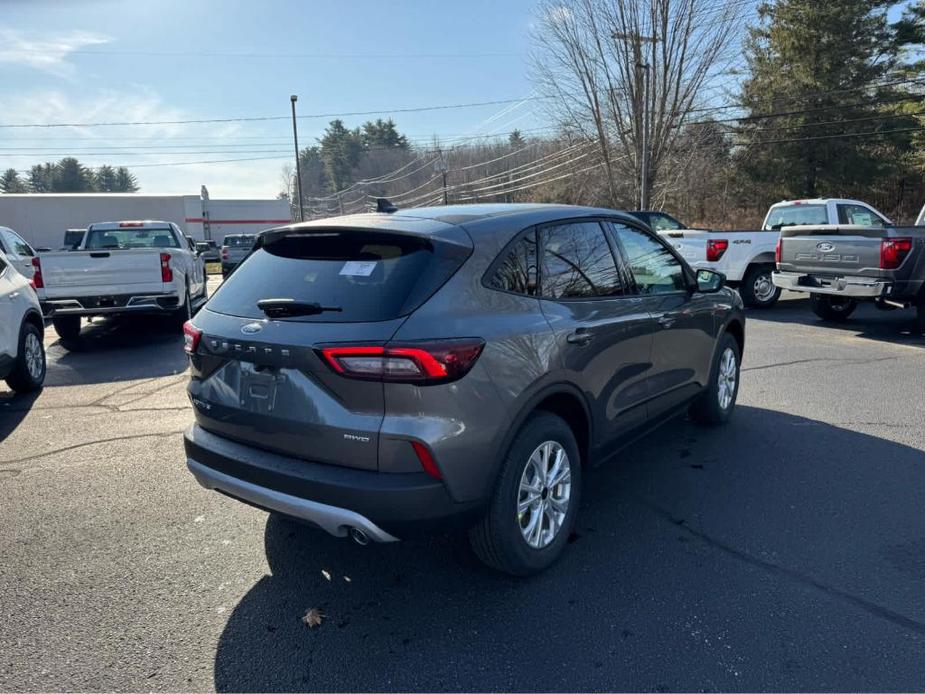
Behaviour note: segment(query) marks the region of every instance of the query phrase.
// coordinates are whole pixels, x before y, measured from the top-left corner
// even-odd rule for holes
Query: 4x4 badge
[[[262,323],[254,322],[245,325],[241,327],[241,332],[245,334],[255,334],[261,331],[263,327]]]

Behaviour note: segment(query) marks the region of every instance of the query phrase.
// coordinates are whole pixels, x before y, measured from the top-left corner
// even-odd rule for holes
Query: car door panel
[[[654,418],[680,406],[697,395],[707,382],[715,334],[714,304],[699,293],[692,290],[693,283],[682,261],[661,238],[633,225],[614,222],[608,226],[618,241],[619,249],[639,295],[646,298],[656,326],[652,339],[651,366],[647,383],[649,417]]]
[[[579,385],[591,406],[596,445],[604,451],[646,422],[647,379],[649,374],[654,323],[645,298],[626,296],[626,284],[612,244],[598,220],[567,223],[557,223],[540,227],[541,251],[541,307],[554,333],[562,367],[567,379]]]

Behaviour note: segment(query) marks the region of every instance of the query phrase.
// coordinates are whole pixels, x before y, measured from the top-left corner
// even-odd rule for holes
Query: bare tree
[[[703,90],[736,60],[741,34],[741,1],[732,0],[544,0],[533,35],[535,48],[532,60],[532,75],[551,113],[561,126],[576,130],[596,141],[613,205],[620,204],[626,180],[630,179],[635,199],[646,205],[654,189],[670,180],[667,170],[678,146],[684,124],[696,106],[704,102]]]

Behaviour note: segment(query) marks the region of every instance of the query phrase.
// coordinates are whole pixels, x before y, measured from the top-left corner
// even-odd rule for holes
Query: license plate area
[[[279,372],[269,368],[259,368],[245,362],[240,362],[241,374],[239,385],[239,403],[242,409],[259,414],[266,414],[273,413],[276,407],[277,393],[279,382]]]

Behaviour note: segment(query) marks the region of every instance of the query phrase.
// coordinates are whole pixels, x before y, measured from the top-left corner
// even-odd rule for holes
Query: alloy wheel
[[[44,360],[42,346],[37,336],[33,332],[29,332],[25,337],[24,354],[26,368],[33,381],[37,382],[41,379],[44,366]]]
[[[551,440],[541,443],[531,454],[524,469],[518,490],[517,519],[523,537],[529,546],[535,549],[542,549],[554,541],[562,527],[567,514],[571,491],[571,470],[568,455],[560,443]]]
[[[731,347],[727,347],[721,356],[717,380],[718,390],[718,402],[720,409],[724,411],[728,409],[731,404],[735,393],[737,374],[737,366],[735,353]]]

